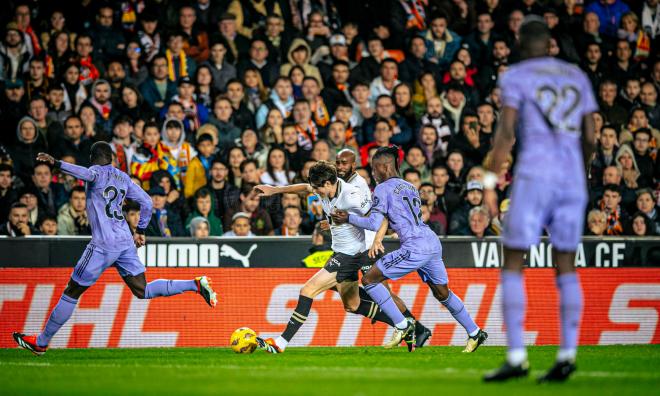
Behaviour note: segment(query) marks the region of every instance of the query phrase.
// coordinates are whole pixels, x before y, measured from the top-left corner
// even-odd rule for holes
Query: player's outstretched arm
[[[389,224],[387,218],[384,218],[379,229],[376,234],[372,245],[368,252],[368,256],[373,259],[379,254],[385,252],[384,246],[383,246],[382,242],[387,232]]]
[[[39,153],[37,157],[37,161],[46,163],[60,169],[63,172],[85,181],[88,182],[92,182],[95,180],[96,174],[88,169],[84,167],[71,164],[61,161],[55,159],[50,155],[46,153]]]
[[[361,216],[342,210],[335,210],[331,215],[334,223],[339,224],[349,223],[357,227],[373,231],[378,231],[382,223],[385,218],[382,213],[374,210],[371,211],[368,216]]]
[[[511,151],[515,141],[515,124],[517,117],[517,110],[510,107],[505,106],[503,110],[501,122],[499,124],[495,136],[490,163],[487,166],[486,173],[483,180],[484,188],[484,203],[492,216],[496,216],[499,210],[497,202],[497,195],[494,190],[497,184],[498,176],[503,165]]]
[[[259,197],[264,196],[269,196],[277,194],[293,193],[308,192],[312,192],[312,189],[310,185],[306,183],[299,183],[301,184],[296,184],[285,186],[256,185],[252,190],[257,193]]]

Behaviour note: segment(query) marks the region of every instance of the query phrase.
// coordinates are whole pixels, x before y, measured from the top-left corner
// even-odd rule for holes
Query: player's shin
[[[392,320],[380,309],[376,303],[370,300],[369,301],[361,299],[359,305],[357,309],[354,313],[359,314],[373,320],[385,323],[390,326],[394,326]]]
[[[159,297],[170,296],[180,294],[189,291],[196,292],[198,289],[195,280],[173,280],[159,279],[148,283],[145,289],[144,298],[149,299]]]
[[[507,331],[507,343],[508,347],[507,360],[513,366],[518,366],[526,362],[527,358],[526,350],[524,344],[523,329],[526,306],[526,299],[523,282],[522,272],[516,271],[503,270],[501,274],[502,306],[504,321]]]
[[[576,357],[579,323],[582,315],[583,301],[582,289],[578,278],[576,272],[571,272],[558,275],[557,282],[560,294],[561,341],[560,349],[557,356],[557,361],[562,362],[566,361],[570,362],[574,362]]]
[[[465,329],[469,336],[474,336],[479,332],[479,328],[466,310],[464,305],[461,299],[457,296],[450,290],[449,290],[447,298],[441,302],[449,311],[452,315]]]
[[[77,304],[78,300],[63,294],[55,308],[53,309],[44,329],[37,338],[37,346],[46,347],[50,342],[51,339],[68,320],[74,311]]]
[[[405,329],[407,326],[407,321],[394,302],[389,292],[385,286],[380,283],[372,283],[364,286],[365,290],[381,309],[391,320],[398,329]]]
[[[286,328],[280,337],[276,341],[278,347],[283,351],[291,340],[295,335],[306,320],[310,312],[313,299],[303,295],[299,295],[298,303],[293,313],[290,318]]]

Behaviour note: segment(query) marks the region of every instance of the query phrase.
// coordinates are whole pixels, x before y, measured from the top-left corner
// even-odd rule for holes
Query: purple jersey
[[[577,66],[551,57],[529,59],[514,65],[500,77],[498,84],[502,91],[503,105],[518,110],[517,143],[519,147],[519,154],[515,171],[516,175],[532,177],[546,181],[568,181],[575,186],[586,186],[585,173],[580,137],[583,117],[598,110],[589,79]]]
[[[135,246],[132,233],[124,217],[122,210],[122,205],[125,198],[136,201],[140,206],[140,219],[138,225],[138,229],[145,229],[150,221],[152,206],[152,201],[146,192],[140,187],[134,184],[128,175],[110,165],[100,166],[96,165],[86,168],[61,162],[62,171],[86,182],[86,209],[92,233],[92,244],[111,252],[119,252]]]
[[[422,221],[421,206],[421,200],[417,189],[410,183],[396,176],[378,184],[374,192],[372,200],[372,209],[368,217],[363,217],[353,214],[349,214],[349,222],[359,227],[377,231],[382,222],[383,216],[387,216],[391,227],[399,236],[401,247],[413,252],[422,253],[437,253],[441,251],[441,246],[438,238],[432,230]]]

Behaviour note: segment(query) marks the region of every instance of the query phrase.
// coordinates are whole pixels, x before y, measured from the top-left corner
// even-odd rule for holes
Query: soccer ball
[[[230,341],[230,345],[232,349],[235,353],[248,354],[253,352],[257,347],[257,343],[256,339],[257,335],[255,331],[251,329],[246,327],[242,327],[234,331],[231,336]]]

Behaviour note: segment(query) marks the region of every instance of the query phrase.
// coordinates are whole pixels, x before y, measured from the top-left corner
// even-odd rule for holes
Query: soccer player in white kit
[[[358,271],[364,266],[369,264],[364,230],[360,229],[348,224],[334,225],[330,221],[329,225],[333,240],[332,245],[333,254],[324,267],[308,280],[301,290],[297,305],[284,332],[277,339],[259,340],[262,348],[271,353],[282,353],[307,318],[314,297],[323,292],[334,288],[340,293],[345,309],[350,312],[392,325],[391,321],[377,306],[371,299],[361,299],[358,284]],[[254,187],[258,193],[265,196],[284,193],[314,192],[320,196],[324,212],[328,220],[335,209],[340,209],[362,215],[368,213],[371,207],[371,194],[365,180],[356,173],[352,175],[349,183],[338,177],[336,168],[330,163],[322,161],[310,168],[309,183],[277,187],[262,185]],[[404,305],[402,311],[409,313]],[[424,340],[428,339],[429,333]]]

